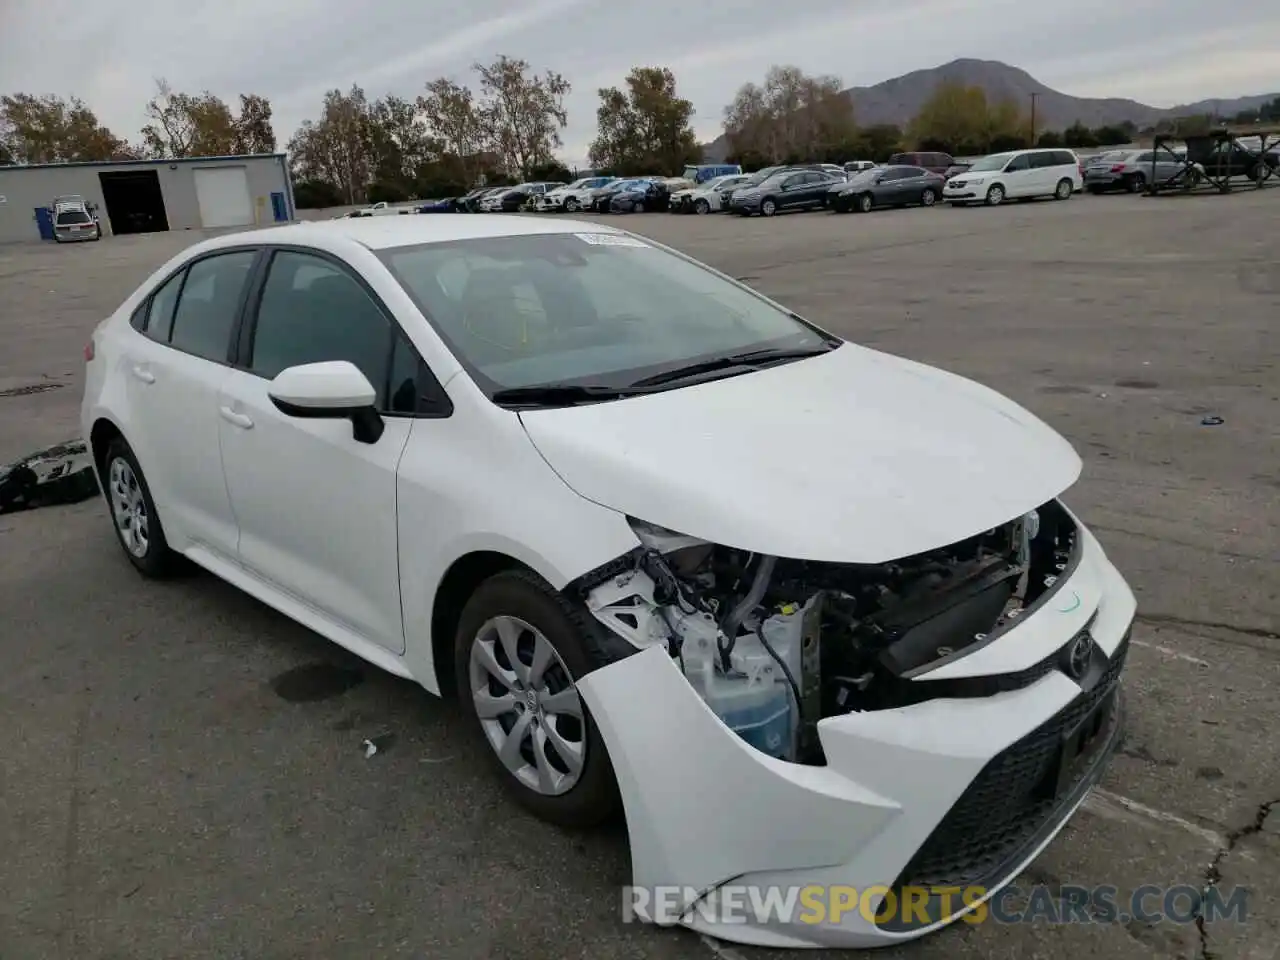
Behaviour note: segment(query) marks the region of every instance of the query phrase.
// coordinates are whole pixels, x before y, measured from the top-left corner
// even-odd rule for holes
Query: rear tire
[[[167,579],[183,569],[182,557],[170,548],[143,473],[131,448],[121,437],[110,442],[102,462],[102,485],[118,541],[132,565],[145,576],[156,579]]]
[[[1142,173],[1129,175],[1125,180],[1125,189],[1130,193],[1138,193],[1144,191],[1146,184],[1146,178]]]
[[[937,198],[936,192],[930,188],[926,188],[921,195],[920,202],[922,206],[929,207],[933,206],[936,202]]]
[[[614,818],[620,809],[620,797],[606,746],[576,687],[576,681],[609,660],[600,649],[598,628],[532,572],[516,570],[500,573],[481,584],[463,607],[455,640],[455,677],[460,698],[482,751],[487,755],[512,798],[540,818],[563,827],[588,828]]]
[[[1055,191],[1054,199],[1060,201],[1068,200],[1072,197],[1074,190],[1074,186],[1071,180],[1064,178],[1057,184]]]

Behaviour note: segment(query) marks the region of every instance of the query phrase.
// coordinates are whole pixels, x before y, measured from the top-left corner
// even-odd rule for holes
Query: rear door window
[[[231,333],[237,319],[250,270],[257,254],[253,249],[204,257],[190,266],[174,313],[169,341],[172,346],[197,356],[220,363],[227,363]]]
[[[152,339],[162,343],[168,343],[171,337],[175,307],[186,271],[179,271],[157,290],[150,300],[145,320],[143,325],[146,335]]]

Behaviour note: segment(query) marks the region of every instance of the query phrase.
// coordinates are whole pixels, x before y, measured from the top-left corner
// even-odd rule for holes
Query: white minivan
[[[943,198],[953,205],[960,206],[978,202],[991,206],[1001,204],[1004,200],[1040,197],[1052,197],[1057,200],[1065,200],[1084,187],[1081,161],[1073,151],[1066,149],[1029,149],[989,155],[978,160],[966,171],[949,179],[943,189]]]

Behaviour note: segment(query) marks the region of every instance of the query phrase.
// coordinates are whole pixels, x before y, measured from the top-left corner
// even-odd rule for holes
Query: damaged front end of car
[[[899,707],[934,697],[985,696],[1028,678],[995,676],[975,683],[919,680],[930,669],[955,660],[989,642],[1050,595],[1078,558],[1076,524],[1053,500],[1036,511],[961,542],[883,564],[839,564],[777,558],[712,544],[636,520],[630,521],[642,545],[630,555],[576,584],[589,610],[598,620],[639,648],[663,644],[713,713],[756,748],[779,759],[808,764],[824,763],[815,729],[822,718],[858,711]]]
[[[569,586],[596,619],[641,651],[578,681],[609,746],[627,810],[636,886],[675,884],[688,891],[679,914],[655,922],[680,923],[739,942],[778,946],[875,946],[917,936],[950,922],[995,892],[1048,843],[1083,800],[1117,743],[1121,724],[1118,683],[1134,609],[1132,593],[1088,532],[1056,498],[995,528],[946,546],[879,564],[814,562],[737,550],[632,519],[639,547]],[[699,913],[728,881],[769,885],[842,884],[883,889],[874,918],[859,913],[805,927],[770,917],[725,925]],[[913,918],[892,910],[905,890],[957,888],[983,891],[960,911],[929,900]]]

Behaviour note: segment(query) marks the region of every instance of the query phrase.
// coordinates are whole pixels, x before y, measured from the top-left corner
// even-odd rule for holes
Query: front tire
[[[985,202],[987,206],[995,206],[1001,204],[1005,198],[1005,189],[999,184],[995,184],[990,187],[986,195]]]
[[[710,213],[710,208],[709,201],[704,198],[699,198],[695,203],[693,208],[695,213],[699,215],[705,215]]]
[[[157,579],[168,578],[181,570],[181,557],[170,548],[143,473],[131,448],[121,437],[110,442],[102,463],[102,482],[117,538],[132,565],[145,576]]]
[[[564,210],[570,214],[576,214],[580,209],[580,202],[574,197],[568,197],[564,203]]]
[[[463,608],[455,641],[455,674],[460,697],[486,752],[513,799],[542,819],[564,827],[587,828],[612,819],[620,810],[620,797],[605,745],[574,682],[605,662],[597,641],[597,628],[533,572],[507,570],[482,583]]]
[[[870,213],[874,206],[874,197],[869,193],[863,193],[857,198],[856,205],[856,209],[862,213]]]
[[[773,217],[777,212],[777,202],[772,198],[765,198],[761,205],[761,214],[766,217]]]

